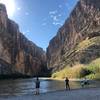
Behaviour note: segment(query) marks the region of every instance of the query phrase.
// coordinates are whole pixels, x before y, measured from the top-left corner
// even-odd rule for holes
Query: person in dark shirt
[[[70,90],[69,81],[68,77],[66,77],[65,82],[66,90]]]
[[[39,94],[40,82],[38,77],[37,77],[36,81],[35,85],[36,83],[36,95],[40,95]]]

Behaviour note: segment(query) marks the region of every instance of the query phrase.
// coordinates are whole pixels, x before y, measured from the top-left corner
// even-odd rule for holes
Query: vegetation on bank
[[[97,79],[98,80],[99,79],[100,81],[100,58],[98,59],[97,59],[87,66],[87,69],[91,71],[93,72],[85,77],[88,77],[86,78],[93,79]]]
[[[100,48],[100,36],[96,36],[98,37],[89,38],[91,39],[87,38],[78,44],[72,51],[70,50],[71,51],[67,53],[62,57],[65,57],[63,63],[64,63],[64,67],[65,65],[64,69],[61,70],[54,73],[52,73],[52,78],[64,79],[65,77],[74,78],[83,78],[85,77],[89,79],[97,79],[97,80],[99,79],[100,81],[100,50],[99,52]],[[73,56],[74,58],[75,54],[77,55],[81,55],[82,59],[81,57],[80,63],[76,64],[75,62],[74,64],[76,65],[70,66],[69,64],[69,66],[65,66],[66,65],[68,65],[69,62],[72,63],[73,63],[73,60],[74,62]],[[94,55],[94,59],[93,57]],[[76,57],[77,59],[77,56]]]
[[[98,59],[97,59],[91,62],[91,63],[87,65],[83,64],[85,65],[79,64],[78,64],[72,67],[66,66],[66,68],[65,68],[60,71],[56,72],[52,74],[52,78],[64,79],[65,77],[72,78],[82,78],[87,77],[85,78],[91,79],[100,80],[100,58]]]

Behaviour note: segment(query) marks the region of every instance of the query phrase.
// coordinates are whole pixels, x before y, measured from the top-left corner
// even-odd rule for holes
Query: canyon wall
[[[27,39],[19,30],[19,28],[18,24],[8,18],[8,17],[5,5],[1,4],[0,5],[0,74],[4,75],[9,74],[13,74],[20,73],[24,75],[30,75],[32,76],[37,75],[42,72],[40,71],[43,70],[46,65],[46,58],[45,53],[42,48],[41,48],[37,46],[32,42]]]
[[[48,68],[54,69],[53,70],[53,71],[57,71],[62,69],[66,66],[68,66],[72,67],[74,65],[78,63],[83,64],[88,64],[93,60],[100,58],[100,1],[98,0],[79,0],[77,4],[72,12],[65,22],[63,26],[59,29],[56,36],[51,40],[47,49],[47,60]]]

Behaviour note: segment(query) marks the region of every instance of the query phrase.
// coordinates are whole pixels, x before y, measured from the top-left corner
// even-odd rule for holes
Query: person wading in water
[[[65,82],[66,90],[70,90],[69,81],[68,77],[66,77]]]
[[[36,85],[36,95],[40,95],[39,94],[40,82],[38,76],[35,83]]]

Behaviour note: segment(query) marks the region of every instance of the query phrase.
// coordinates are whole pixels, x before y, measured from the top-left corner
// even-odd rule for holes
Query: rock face
[[[71,66],[71,67],[77,63],[86,64],[90,63],[93,60],[100,57],[100,1],[98,0],[80,0],[77,4],[76,6],[70,15],[70,17],[66,20],[64,24],[59,30],[56,36],[51,40],[47,49],[47,58],[48,66],[49,68],[53,68],[53,71],[59,70],[63,68],[67,65]]]
[[[40,73],[41,73],[42,67],[43,69],[46,64],[46,59],[45,52],[42,50],[43,49],[37,46],[26,38],[19,30],[19,26],[13,21],[8,18],[5,6],[6,5],[0,4],[0,74],[10,74],[14,73],[13,74],[18,72],[19,73],[23,74],[24,75],[36,75]]]

